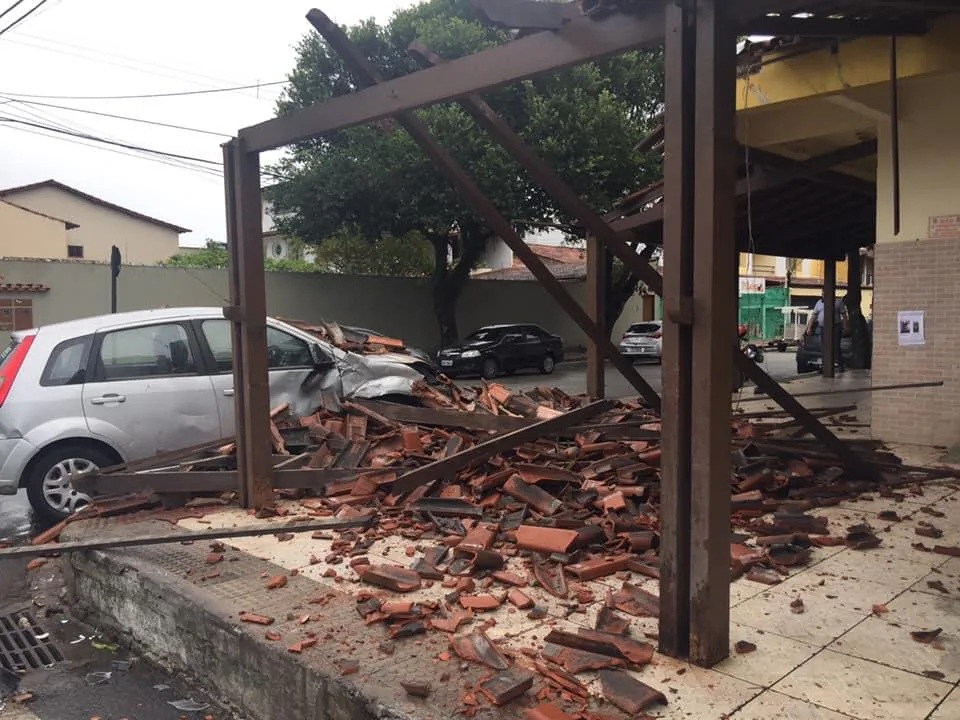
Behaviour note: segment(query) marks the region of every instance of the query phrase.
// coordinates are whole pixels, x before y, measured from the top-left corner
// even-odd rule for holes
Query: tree
[[[204,248],[188,253],[177,254],[160,263],[165,267],[172,267],[206,269],[226,269],[229,261],[229,254],[226,246],[208,238]],[[266,271],[299,272],[316,272],[320,269],[316,264],[303,260],[281,259],[283,260],[265,259],[264,266]]]
[[[271,196],[281,231],[320,246],[348,228],[373,245],[416,232],[433,247],[434,308],[443,345],[457,340],[456,300],[493,234],[484,222],[463,204],[449,183],[405,132],[389,120],[373,126],[351,128],[295,145],[273,170],[287,179],[274,187]],[[616,200],[658,175],[658,161],[632,150],[647,131],[662,101],[662,60],[660,52],[636,53],[599,64],[587,65],[487,93],[485,100],[601,213],[612,208]],[[507,33],[484,24],[469,0],[433,0],[399,12],[383,27],[369,20],[346,31],[388,80],[420,69],[405,49],[417,39],[448,60],[467,55],[508,40]],[[444,148],[461,164],[506,218],[542,222],[571,221],[499,146],[495,145],[457,104],[429,106],[418,113]],[[332,49],[313,32],[298,45],[296,65],[277,110],[280,115],[361,88]]]
[[[316,263],[322,271],[346,274],[412,277],[429,276],[433,272],[434,259],[431,246],[419,233],[413,231],[400,238],[387,234],[373,244],[354,231],[343,230],[325,239],[317,250]]]

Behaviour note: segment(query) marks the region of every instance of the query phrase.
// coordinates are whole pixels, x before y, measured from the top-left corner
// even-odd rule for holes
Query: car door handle
[[[124,403],[127,398],[123,395],[115,393],[109,393],[98,397],[93,398],[89,401],[94,405],[103,405],[109,403]]]
[[[230,389],[224,389],[222,394],[226,397],[232,397],[236,394],[233,388],[228,388]]]

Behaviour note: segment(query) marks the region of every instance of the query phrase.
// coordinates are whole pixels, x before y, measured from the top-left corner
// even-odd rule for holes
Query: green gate
[[[748,336],[753,339],[770,339],[782,337],[784,333],[784,320],[782,310],[789,302],[789,289],[782,287],[768,287],[763,294],[756,293],[744,294],[739,297],[739,324],[747,327]]]

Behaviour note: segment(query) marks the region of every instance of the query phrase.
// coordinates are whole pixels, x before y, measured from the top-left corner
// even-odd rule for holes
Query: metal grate
[[[14,672],[21,672],[50,666],[64,659],[62,654],[52,641],[49,633],[40,627],[29,610],[23,610],[0,616],[0,666]]]

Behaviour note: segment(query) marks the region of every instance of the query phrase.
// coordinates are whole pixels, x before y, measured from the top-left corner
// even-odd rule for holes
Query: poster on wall
[[[910,346],[925,345],[924,311],[900,311],[898,314],[898,344],[901,346]]]

